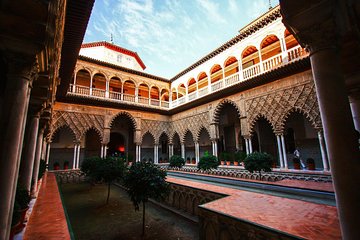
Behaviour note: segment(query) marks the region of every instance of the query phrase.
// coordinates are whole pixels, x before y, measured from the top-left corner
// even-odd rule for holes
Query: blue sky
[[[118,45],[133,51],[137,52],[147,67],[145,72],[167,78],[171,78],[219,46],[238,34],[238,30],[268,10],[269,0],[96,0],[83,42],[106,41],[110,42],[110,36],[113,35],[114,44]],[[278,0],[271,0],[272,6],[278,5]]]

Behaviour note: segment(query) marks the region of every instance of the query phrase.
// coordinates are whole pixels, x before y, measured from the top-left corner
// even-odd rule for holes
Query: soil
[[[125,191],[116,186],[112,186],[109,204],[106,205],[107,185],[97,185],[93,186],[87,183],[79,183],[77,184],[63,184],[60,186],[62,191],[64,204],[66,208],[75,239],[100,240],[110,240],[114,239],[125,240],[135,240],[139,239],[156,240],[186,240],[199,239],[198,229],[198,225],[183,218],[177,215],[150,203],[146,203],[146,224],[145,237],[141,238],[142,228],[142,206],[139,211],[135,211],[132,202]]]

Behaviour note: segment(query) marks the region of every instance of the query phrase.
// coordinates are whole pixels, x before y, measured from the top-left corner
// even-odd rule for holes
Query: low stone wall
[[[199,206],[199,224],[200,240],[230,240],[237,239],[248,240],[246,239],[253,240],[276,239],[286,240],[289,239],[303,239],[282,232],[276,231],[272,229],[260,226],[254,223],[247,222],[243,220],[235,218],[219,213],[209,210],[202,206]]]
[[[86,176],[79,170],[58,170],[56,171],[49,171],[54,173],[56,177],[58,184],[69,183],[77,183],[82,182],[86,180]]]
[[[260,180],[260,175],[257,173],[251,173],[245,169],[239,168],[229,168],[231,167],[213,169],[207,170],[200,170],[195,166],[184,166],[181,168],[173,168],[163,165],[160,167],[170,170],[189,172],[205,174],[223,176],[239,178],[245,179]],[[261,174],[261,180],[273,182],[287,179],[294,180],[308,181],[321,182],[332,182],[332,178],[331,175],[325,174],[299,173],[271,171],[273,172],[266,172]]]
[[[198,206],[205,203],[216,200],[225,196],[221,194],[215,193],[209,191],[201,190],[177,184],[171,183],[170,186],[170,192],[169,196],[163,203],[170,207],[184,211],[191,215],[198,216]]]

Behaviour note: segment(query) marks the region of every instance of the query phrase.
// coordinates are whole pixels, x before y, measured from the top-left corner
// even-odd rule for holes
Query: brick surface
[[[279,185],[283,186],[294,187],[303,189],[318,190],[330,192],[334,192],[333,184],[331,183],[319,182],[309,181],[291,180],[287,179],[273,182],[264,181],[248,179],[224,176],[211,175],[211,177],[218,178],[223,178],[237,180],[248,182],[253,182],[272,185]],[[198,175],[209,176],[208,174],[196,173],[190,172],[186,172],[186,174]],[[176,172],[183,173],[185,172],[181,171],[170,170],[170,172]]]
[[[248,221],[280,231],[284,232],[307,239],[341,239],[340,227],[336,207],[325,205],[312,203],[291,199],[234,189],[202,183],[194,182],[177,178],[167,177],[167,182],[185,185],[191,187],[219,193],[223,193],[230,196],[201,205],[210,210]]]
[[[44,239],[49,240],[55,239],[58,240],[62,239],[65,240],[69,240],[70,236],[67,224],[66,219],[56,181],[55,174],[47,172],[44,177],[41,189],[40,190],[33,210],[28,223],[26,229],[24,236],[24,240],[40,240]]]

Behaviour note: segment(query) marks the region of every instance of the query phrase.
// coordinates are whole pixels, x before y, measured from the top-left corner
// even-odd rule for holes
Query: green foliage
[[[99,157],[93,157],[84,159],[81,165],[81,171],[84,173],[94,181],[99,181],[101,180],[101,176],[98,173],[97,169],[100,164],[100,161],[103,160]]]
[[[235,161],[239,162],[243,162],[246,157],[247,156],[245,152],[241,151],[236,151],[234,155]]]
[[[41,159],[40,162],[39,166],[38,179],[39,180],[42,178],[46,170],[47,166],[46,161]]]
[[[254,152],[250,154],[244,159],[245,169],[251,172],[257,171],[261,173],[261,171],[270,172],[273,160],[273,158],[270,154],[266,153],[256,152]]]
[[[108,191],[106,203],[110,202],[109,201],[110,193],[110,186],[112,182],[123,177],[125,170],[125,163],[122,158],[112,157],[108,157],[104,159],[97,157],[91,157],[93,158],[88,158],[84,160],[81,166],[81,170],[95,182],[99,182],[102,181],[108,184]]]
[[[229,153],[224,151],[225,152],[221,152],[220,156],[220,160],[223,161],[229,161],[230,159],[230,154]]]
[[[99,157],[92,157],[84,160],[81,166],[81,171],[83,172],[93,180],[99,182],[99,181],[103,181],[107,183],[111,182],[119,178],[123,177],[124,172],[125,170],[125,166],[124,161],[122,158],[112,157],[108,157],[104,159],[103,159]]]
[[[203,170],[212,169],[216,169],[219,164],[219,162],[216,156],[211,155],[206,151],[204,155],[204,156],[201,157],[198,164],[198,168]]]
[[[171,166],[169,167],[177,167],[181,168],[185,163],[185,161],[181,156],[177,155],[173,155],[170,159],[169,165]]]
[[[29,193],[27,189],[23,186],[18,184],[16,190],[15,202],[19,203],[20,209],[24,209],[27,208],[30,202],[31,198]]]
[[[15,200],[14,208],[13,211],[12,222],[11,226],[15,226],[19,221],[21,216],[20,210],[21,210],[19,203],[18,204]]]
[[[137,162],[131,166],[124,178],[124,184],[131,199],[134,205],[135,210],[139,210],[139,205],[142,201],[144,203],[148,201],[149,197],[158,200],[159,199],[164,199],[168,195],[169,191],[169,185],[165,180],[166,176],[166,172],[162,170],[152,163],[146,162]]]

